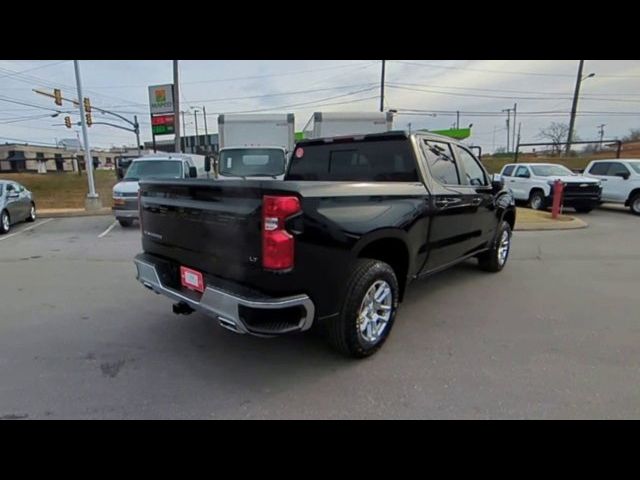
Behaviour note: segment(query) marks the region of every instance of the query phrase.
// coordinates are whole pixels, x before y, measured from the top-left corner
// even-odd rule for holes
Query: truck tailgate
[[[235,280],[242,280],[253,270],[262,268],[259,262],[261,255],[261,208],[263,191],[258,187],[264,182],[217,182],[208,180],[175,182],[152,181],[141,184],[141,224],[143,248],[145,252],[158,255],[175,261],[183,265],[195,268],[209,274]]]

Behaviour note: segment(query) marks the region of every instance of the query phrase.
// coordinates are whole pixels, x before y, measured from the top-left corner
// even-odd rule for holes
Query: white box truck
[[[393,112],[315,112],[303,130],[305,139],[338,136],[357,135],[375,133],[382,133],[393,129]]]
[[[292,113],[280,114],[223,114],[218,117],[219,151],[217,166],[217,174],[219,179],[243,178],[243,179],[260,177],[278,179],[283,178],[288,158],[295,145],[295,119]]]

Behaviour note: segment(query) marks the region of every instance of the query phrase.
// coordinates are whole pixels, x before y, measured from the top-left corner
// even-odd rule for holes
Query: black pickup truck
[[[219,181],[200,179],[142,181],[140,211],[143,252],[135,257],[138,280],[149,289],[175,300],[174,313],[204,312],[234,332],[268,336],[319,328],[339,351],[358,358],[373,354],[387,339],[408,283],[475,256],[484,270],[499,272],[507,261],[515,218],[514,198],[499,180],[493,182],[484,168],[468,149],[447,137],[425,133],[410,134],[401,131],[360,136],[299,141],[294,149],[284,181]]]

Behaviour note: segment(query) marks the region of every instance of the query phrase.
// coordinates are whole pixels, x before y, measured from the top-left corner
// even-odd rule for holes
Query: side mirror
[[[205,157],[204,169],[206,172],[210,172],[211,170],[211,166],[212,164],[210,155]]]
[[[623,178],[625,180],[627,180],[629,178],[630,174],[627,172],[618,172],[620,173],[616,173],[615,177],[616,176]]]
[[[499,174],[493,174],[491,178],[491,185],[494,192],[497,192],[501,190],[504,186],[504,181],[503,177]]]
[[[197,169],[195,166],[190,166],[189,169],[189,177],[192,178],[197,178],[198,174]]]

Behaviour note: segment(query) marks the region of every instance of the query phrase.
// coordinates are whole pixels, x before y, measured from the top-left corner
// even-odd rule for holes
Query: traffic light
[[[61,90],[59,89],[54,89],[54,94],[55,104],[59,106],[62,106],[62,99]]]
[[[92,117],[90,113],[86,113],[85,115],[87,127],[88,126],[90,127],[92,124]]]
[[[90,113],[91,112],[91,108],[90,99],[87,97],[85,97],[84,100],[84,108],[86,113]]]
[[[65,126],[68,128],[72,128],[71,119],[69,116],[67,116],[64,118],[65,122]]]

